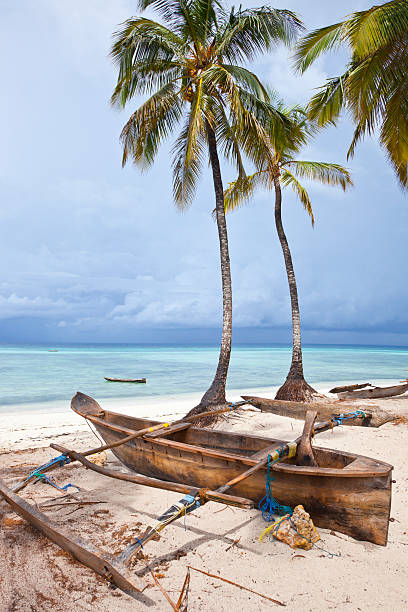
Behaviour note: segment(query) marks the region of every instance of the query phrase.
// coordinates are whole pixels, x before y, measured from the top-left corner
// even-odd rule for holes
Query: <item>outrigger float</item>
[[[304,505],[317,526],[332,529],[360,540],[386,546],[390,513],[392,465],[356,454],[311,446],[311,436],[335,427],[348,420],[354,425],[367,425],[370,419],[369,413],[358,410],[348,414],[334,415],[328,421],[316,424],[317,411],[307,410],[303,435],[291,442],[253,435],[232,433],[193,426],[193,421],[206,415],[189,416],[170,424],[128,416],[105,410],[91,397],[78,392],[71,401],[71,408],[93,425],[107,444],[81,453],[56,444],[50,446],[63,454],[50,463],[35,470],[23,481],[11,489],[0,479],[0,493],[16,512],[58,545],[120,589],[131,595],[141,592],[146,585],[140,578],[130,572],[128,565],[132,557],[151,539],[173,521],[210,501],[250,509],[255,507],[265,495],[265,480],[267,467],[273,470],[273,495],[282,502],[291,506]],[[71,461],[78,461],[87,468],[106,476],[133,483],[182,493],[184,497],[170,508],[136,540],[116,556],[104,552],[55,523],[19,496],[18,492],[30,483],[38,480],[38,469],[43,473]],[[116,472],[89,462],[87,456],[110,449],[130,473]],[[249,402],[243,401],[209,414],[223,413],[240,407]]]

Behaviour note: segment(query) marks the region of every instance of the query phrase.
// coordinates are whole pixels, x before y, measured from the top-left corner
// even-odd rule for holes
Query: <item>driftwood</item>
[[[299,420],[304,420],[308,410],[317,410],[318,414],[318,420],[324,420],[329,419],[334,415],[347,412],[353,412],[357,409],[365,411],[366,418],[357,417],[359,418],[345,420],[343,424],[349,426],[379,427],[388,422],[394,421],[398,416],[397,414],[384,410],[377,406],[372,405],[368,406],[361,406],[329,403],[325,404],[317,403],[306,403],[277,400],[252,396],[241,396],[251,404],[264,412],[269,412],[281,416],[289,417]]]
[[[351,399],[355,398],[360,399],[367,399],[374,398],[372,399],[391,397],[400,395],[408,391],[408,383],[387,387],[375,387],[371,389],[366,389],[366,390],[338,393],[339,399]]]
[[[370,383],[364,383],[362,384],[356,384],[344,386],[335,387],[330,390],[329,393],[337,394],[338,393],[357,390],[372,386]]]
[[[104,377],[106,381],[110,382],[114,382],[133,383],[146,383],[146,378],[136,379],[124,379],[108,377]]]

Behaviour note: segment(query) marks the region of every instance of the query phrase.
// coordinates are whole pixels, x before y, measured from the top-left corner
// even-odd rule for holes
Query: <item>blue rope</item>
[[[37,479],[36,482],[40,481],[48,484],[61,491],[65,491],[66,492],[69,487],[71,487],[75,488],[79,491],[81,491],[79,487],[70,483],[67,484],[62,487],[59,486],[52,480],[44,474],[37,472],[33,475],[35,475]]]
[[[52,459],[47,463],[40,466],[35,469],[22,481],[15,486],[18,486],[25,483],[31,479],[32,477],[36,477],[36,482],[41,481],[46,482],[57,489],[65,491],[71,486],[80,490],[79,488],[71,484],[65,485],[65,487],[60,487],[51,481],[48,477],[41,473],[43,471],[54,465],[58,464],[62,468],[65,464],[69,464],[71,461],[70,457],[66,455],[61,455]]]
[[[186,532],[186,515],[198,508],[200,507],[200,501],[196,500],[194,495],[186,494],[182,500],[181,499],[181,503],[184,503],[185,508],[184,517],[184,529]]]
[[[278,515],[282,516],[286,514],[292,515],[293,511],[291,507],[282,505],[273,497],[272,492],[271,483],[275,479],[271,477],[271,469],[276,462],[283,456],[283,447],[281,447],[276,451],[280,457],[272,462],[269,453],[268,456],[266,478],[266,494],[259,503],[258,507],[262,514],[263,519],[267,522],[270,522],[274,520],[274,515]]]
[[[237,407],[235,402],[229,402],[229,406],[231,412],[232,411]]]
[[[362,418],[366,418],[366,414],[364,411],[360,410],[356,410],[355,412],[349,413],[345,415],[343,414],[335,415],[331,420],[332,423],[337,425],[340,426],[342,425],[344,420],[347,420],[360,417]]]

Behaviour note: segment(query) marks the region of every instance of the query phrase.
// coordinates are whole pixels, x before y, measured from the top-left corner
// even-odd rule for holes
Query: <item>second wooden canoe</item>
[[[338,393],[338,397],[341,399],[355,399],[353,398],[362,399],[375,399],[391,397],[398,396],[408,391],[408,382],[403,384],[386,387],[375,387],[368,389],[360,390]]]

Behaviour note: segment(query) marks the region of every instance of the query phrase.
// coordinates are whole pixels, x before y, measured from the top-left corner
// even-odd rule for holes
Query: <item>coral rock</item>
[[[96,453],[87,457],[88,461],[89,461],[95,465],[99,466],[103,466],[105,463],[107,459],[107,455],[105,451],[98,453]]]
[[[286,515],[273,532],[275,538],[286,543],[292,548],[301,548],[305,550],[311,549],[314,543],[321,539],[317,531],[309,514],[304,509],[302,505],[295,506],[295,508],[292,516]]]

